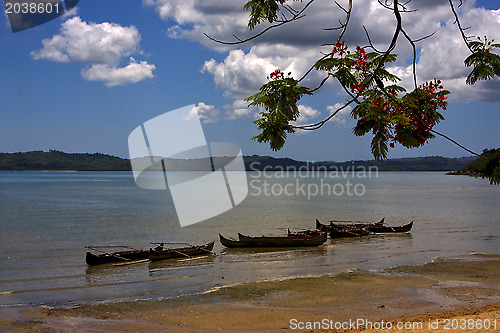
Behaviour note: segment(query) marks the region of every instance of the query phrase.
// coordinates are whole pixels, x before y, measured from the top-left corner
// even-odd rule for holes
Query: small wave
[[[447,257],[435,256],[431,261],[431,263],[439,263],[456,262],[462,261],[465,259],[453,257]]]
[[[361,271],[358,269],[353,269],[349,268],[344,271],[337,272],[333,273],[322,273],[314,274],[296,275],[279,277],[259,280],[257,281],[236,283],[218,286],[216,286],[200,293],[201,294],[209,294],[221,290],[239,286],[247,284],[254,284],[269,282],[280,282],[297,279],[314,278],[330,277],[334,277],[338,276],[342,274],[356,273]]]

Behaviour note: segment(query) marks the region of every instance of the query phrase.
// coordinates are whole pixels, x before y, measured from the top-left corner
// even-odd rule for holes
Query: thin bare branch
[[[349,10],[347,10],[336,1],[335,0],[335,4],[347,14],[349,14],[348,11]]]
[[[425,36],[418,39],[414,39],[413,42],[416,43],[431,37],[435,34],[436,34],[436,31],[434,31],[434,32],[430,34]]]
[[[245,39],[239,38],[233,34],[233,35],[237,41],[235,42],[227,42],[215,39],[207,34],[203,33],[209,39],[220,44],[229,45],[236,45],[245,43],[257,38],[265,33],[270,30],[291,22],[296,21],[306,16],[303,14],[307,9],[315,0],[311,0],[305,5],[298,11],[290,18],[290,19],[275,21],[279,23],[271,25],[259,33]]]
[[[325,119],[317,123],[313,124],[297,126],[293,126],[291,127],[295,129],[310,130],[316,130],[320,128],[342,110],[354,102],[354,100],[351,100],[339,108],[329,116]]]
[[[398,0],[394,0],[394,8],[393,10],[395,14],[397,22],[397,26],[390,44],[387,50],[382,54],[384,54],[379,64],[366,84],[367,87],[375,77],[378,72],[382,67],[385,61],[390,53],[395,48],[397,40],[402,28],[402,21],[398,6]],[[317,123],[308,125],[296,126],[291,126],[294,128],[306,130],[315,130],[320,128],[340,111],[349,105],[355,102],[359,103],[360,102],[356,99],[361,95],[361,91],[350,100],[343,106],[338,109],[333,113],[329,116],[323,120]],[[327,76],[323,79],[318,87],[310,91],[315,91],[319,89],[325,83],[332,73],[329,71]],[[346,19],[346,27],[350,17],[350,13],[352,9],[352,0],[349,0],[349,11],[348,16]],[[345,27],[338,39],[339,43],[345,31]],[[302,79],[307,76],[314,66],[301,78]],[[326,55],[320,59],[324,59],[330,55]],[[343,84],[340,85],[346,90]],[[386,92],[386,94],[391,95]]]
[[[283,4],[282,7],[286,9],[291,15],[294,15],[298,12],[290,6],[291,5]]]
[[[413,52],[412,63],[412,71],[414,83],[414,87],[416,90],[418,86],[417,82],[416,65],[417,52],[416,51],[416,46],[414,42],[409,36],[403,28],[402,31],[402,32],[405,37],[411,45],[412,47]]]
[[[394,32],[393,37],[389,46],[385,52],[383,52],[382,58],[370,77],[369,78],[364,87],[371,85],[370,84],[374,79],[382,67],[383,67],[386,60],[390,53],[395,49],[399,35],[402,29],[402,20],[401,15],[399,9],[399,5],[398,0],[393,0],[393,11],[396,18],[397,24],[396,29]],[[360,92],[358,95],[362,93]]]
[[[363,24],[363,28],[364,30],[366,35],[369,42],[370,47],[376,52],[380,54],[384,53],[376,49],[372,42],[368,32],[365,26]]]
[[[481,155],[465,147],[449,137],[441,133],[434,130],[431,130],[429,131],[440,136],[448,140],[461,148],[474,155],[479,157]]]
[[[453,4],[453,0],[449,0],[449,3],[453,14],[455,18],[455,21],[458,27],[459,31],[460,32],[465,43],[471,53],[474,53],[469,44],[468,37],[465,35],[464,30],[461,26],[461,24],[457,13],[455,9]],[[460,7],[462,4],[462,0],[460,0],[460,3],[458,7]]]
[[[339,35],[336,43],[340,42],[340,41],[345,33],[348,24],[350,20],[350,16],[352,11],[353,0],[349,0],[349,6],[347,11],[346,18],[342,26],[342,30]],[[306,78],[315,67],[314,63],[309,69],[298,81],[299,82]],[[314,91],[320,88],[328,78],[331,74],[331,72],[329,71],[326,78],[320,84],[317,88],[313,89]],[[322,60],[329,56],[334,56],[332,55],[334,54],[330,53],[329,54],[324,56],[317,61]]]
[[[343,29],[344,25],[344,23],[339,20],[340,25],[339,27],[331,28],[323,28],[323,30],[327,31],[338,30]],[[325,45],[329,45],[327,44],[322,44]]]

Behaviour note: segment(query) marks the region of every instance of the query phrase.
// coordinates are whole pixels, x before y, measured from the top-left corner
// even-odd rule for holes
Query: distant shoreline
[[[370,167],[375,167],[380,171],[440,171],[445,172],[462,170],[465,166],[474,161],[476,157],[447,158],[438,156],[390,159],[382,161],[370,160],[344,161],[346,162],[324,161],[311,162],[307,161],[298,161],[288,158],[277,158],[266,156],[253,155],[243,157],[246,171],[267,171],[306,170],[313,171],[322,170],[326,171],[341,170],[365,170]],[[52,150],[47,152],[41,151],[36,151],[12,153],[0,153],[0,171],[65,171],[69,172],[78,171],[132,171],[129,159],[98,153],[68,153]],[[189,160],[190,170],[204,170],[199,161]]]

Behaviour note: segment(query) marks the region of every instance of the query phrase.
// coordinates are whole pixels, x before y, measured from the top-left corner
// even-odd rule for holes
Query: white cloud
[[[230,52],[223,62],[218,63],[213,59],[205,62],[202,70],[210,73],[214,77],[214,81],[217,87],[224,89],[227,95],[234,97],[245,97],[258,90],[260,86],[266,82],[266,76],[278,67],[272,63],[273,59],[268,57],[259,57],[252,49],[247,55],[242,50],[238,49]]]
[[[266,24],[259,26],[252,32],[247,30],[248,12],[243,10],[244,0],[223,2],[215,0],[143,0],[146,5],[153,6],[160,17],[170,25],[168,30],[171,37],[193,40],[212,48],[229,52],[223,61],[210,60],[205,63],[204,70],[212,75],[217,86],[225,90],[226,95],[238,98],[255,93],[266,80],[266,76],[275,68],[286,70],[290,67],[296,76],[301,75],[321,56],[320,51],[330,47],[320,48],[320,44],[335,42],[339,31],[326,31],[322,28],[338,26],[338,19],[343,20],[345,14],[330,0],[316,0],[308,9],[303,19],[271,31],[247,44],[237,47],[246,47],[245,51],[217,44],[205,37],[204,33],[221,40],[234,41],[233,33],[240,37],[245,38],[264,28]],[[500,95],[492,93],[499,83],[492,81],[469,87],[465,87],[465,79],[470,70],[464,67],[463,62],[468,53],[459,33],[447,1],[431,1],[415,0],[407,4],[409,10],[419,9],[415,12],[403,13],[403,26],[412,39],[417,39],[436,32],[433,36],[417,44],[419,55],[417,71],[419,83],[436,78],[444,80],[445,88],[450,89],[457,99],[499,99]],[[384,50],[389,46],[396,24],[393,14],[374,0],[356,0],[345,39],[350,46],[369,44],[362,26],[367,27],[372,41],[377,48]],[[459,10],[463,27],[472,26],[467,35],[487,35],[500,41],[500,10],[487,10],[483,8],[474,8],[475,0],[468,0]],[[412,74],[408,65],[412,52],[410,44],[401,35],[395,53],[399,54],[396,71],[401,77],[406,88],[412,88]],[[319,81],[313,70],[313,78],[304,83],[312,87]],[[304,5],[303,1],[290,3],[297,8]],[[341,0],[340,3],[346,7],[347,0]]]
[[[42,40],[43,48],[32,52],[32,56],[36,59],[42,59],[54,61],[65,62],[73,61],[78,62],[105,63],[110,64],[117,63],[122,57],[130,55],[138,50],[139,44],[141,38],[136,27],[132,26],[128,27],[123,27],[113,23],[87,23],[83,21],[78,16],[69,19],[62,24],[61,29],[61,33],[50,38]]]
[[[321,115],[321,113],[315,109],[309,106],[303,105],[298,105],[298,107],[300,114],[298,118],[295,122],[291,122],[291,124],[297,126],[309,124],[313,121],[312,120]]]
[[[241,99],[235,99],[232,104],[228,104],[224,105],[224,109],[226,109],[226,119],[237,119],[247,117],[251,117],[255,119],[259,118],[258,113],[263,109],[252,106],[248,106],[249,102],[245,101]]]
[[[32,57],[37,60],[46,60],[58,62],[78,62],[91,65],[81,71],[83,79],[93,81],[102,81],[108,86],[115,86],[138,82],[144,79],[153,77],[152,72],[156,67],[144,61],[136,62],[130,55],[137,53],[141,54],[139,45],[141,37],[135,26],[124,27],[117,24],[108,22],[96,23],[82,21],[80,17],[76,16],[69,19],[61,24],[61,32],[47,39],[42,40],[43,48],[31,52]],[[120,63],[124,57],[130,57],[129,64],[119,68]]]
[[[459,34],[454,18],[450,17],[441,26],[433,37],[422,43],[420,58],[417,66],[419,82],[435,79],[442,79],[444,88],[451,91],[450,100],[499,100],[500,96],[497,92],[500,84],[500,79],[481,82],[471,86],[466,86],[465,82],[467,75],[473,70],[464,66],[464,60],[470,54]],[[473,2],[465,2],[460,13],[462,27],[472,27],[465,32],[469,36],[486,36],[490,39],[500,40],[500,10],[487,10],[483,8],[472,8]]]
[[[131,83],[136,83],[145,79],[154,77],[153,72],[156,67],[152,64],[148,64],[147,61],[136,62],[134,58],[130,58],[130,64],[124,67],[116,67],[105,64],[93,64],[91,67],[82,69],[81,74],[83,78],[89,81],[102,81],[106,86],[110,87],[123,85]]]
[[[65,12],[61,17],[63,19],[65,19],[74,16],[78,15],[78,7],[74,6],[76,7],[71,8],[70,10]]]
[[[182,38],[196,41],[213,48],[227,49],[227,47],[215,44],[203,35],[204,33],[221,38],[233,38],[232,34],[245,33],[247,29],[248,17],[248,13],[242,10],[246,0],[235,0],[223,2],[219,0],[186,0],[182,1],[174,0],[142,0],[145,5],[154,7],[156,12],[161,19],[165,21],[174,23],[168,30],[168,35],[173,38]]]
[[[348,122],[351,118],[350,114],[352,110],[352,106],[348,105],[333,116],[329,121],[335,123],[340,127],[344,127],[348,126]],[[340,108],[345,104],[339,103],[337,103],[334,105],[327,106],[327,110],[329,114],[330,115],[337,111]]]
[[[212,105],[209,105],[202,102],[200,102],[195,106],[191,109],[187,117],[187,119],[194,119],[199,118],[202,122],[207,123],[212,123],[217,121],[220,116],[220,110]]]
[[[203,72],[208,72],[213,76],[216,86],[225,90],[225,95],[230,97],[239,98],[246,97],[257,92],[261,86],[267,82],[267,78],[271,72],[278,68],[285,74],[290,73],[297,78],[304,73],[309,67],[315,56],[309,52],[302,52],[302,57],[294,57],[300,50],[290,46],[282,44],[268,45],[265,44],[252,47],[247,53],[240,49],[230,51],[227,57],[221,62],[217,62],[213,59],[206,61],[202,69]],[[312,75],[316,80],[318,76]],[[290,55],[280,55],[288,53]]]

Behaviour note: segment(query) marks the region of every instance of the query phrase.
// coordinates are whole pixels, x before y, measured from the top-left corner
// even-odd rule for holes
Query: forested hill
[[[477,159],[476,157],[446,158],[438,156],[410,158],[390,159],[382,161],[369,160],[359,161],[334,162],[330,161],[310,162],[297,161],[287,158],[264,157],[256,155],[244,157],[247,170],[262,170],[266,167],[266,170],[284,170],[292,168],[306,168],[310,170],[335,170],[335,168],[344,170],[363,169],[367,170],[370,167],[377,167],[379,171],[446,171],[461,170],[468,164]]]
[[[244,156],[246,170],[283,170],[297,168],[312,170],[331,170],[335,168],[351,169],[356,168],[366,168],[376,166],[379,171],[444,171],[461,170],[469,163],[477,159],[473,157],[447,158],[437,156],[431,157],[392,159],[381,161],[368,160],[364,161],[330,162],[332,161],[310,162],[297,161],[287,158],[275,158],[267,156]],[[102,171],[131,171],[130,160],[99,153],[68,153],[52,150],[48,152],[38,151],[11,153],[0,153],[0,170],[7,171],[52,170]]]
[[[38,151],[11,153],[0,153],[0,170],[22,171],[37,170],[56,170],[101,171],[131,171],[130,160],[99,153],[68,153],[52,150],[48,152]]]

